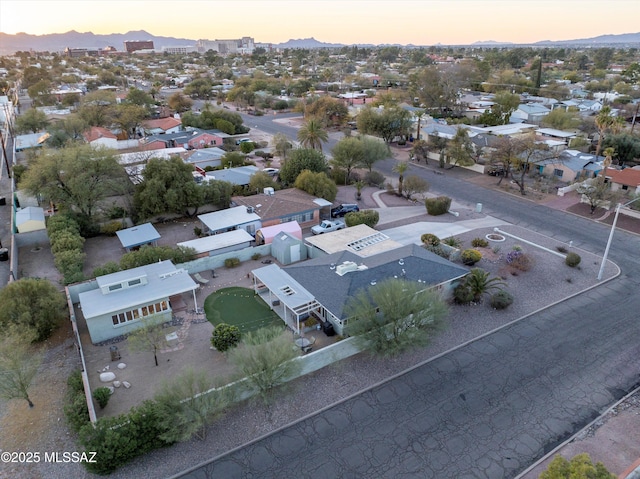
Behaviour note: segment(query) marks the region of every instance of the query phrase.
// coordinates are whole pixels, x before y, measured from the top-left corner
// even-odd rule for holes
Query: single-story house
[[[545,139],[549,139],[561,141],[568,146],[571,140],[577,137],[577,133],[571,132],[550,128],[540,128],[536,130],[536,134]]]
[[[155,246],[157,245],[157,241],[161,236],[151,223],[143,224],[117,231],[116,233],[124,249],[130,251],[138,249],[144,245],[150,245]]]
[[[237,229],[226,232],[183,242],[177,243],[177,246],[187,247],[195,249],[198,257],[214,256],[228,252],[240,250],[249,247],[254,239],[245,229]]]
[[[337,253],[343,251],[349,251],[363,258],[383,253],[390,250],[402,247],[402,244],[390,239],[387,235],[364,224],[360,224],[325,234],[312,236],[305,238],[306,243],[308,247],[310,257],[316,257],[324,255]]]
[[[408,245],[364,258],[350,251],[342,251],[281,268],[275,264],[253,270],[254,289],[273,309],[277,308],[286,323],[295,331],[300,331],[300,322],[308,316],[313,315],[324,323],[329,322],[337,333],[342,335],[349,319],[345,316],[345,307],[349,299],[359,291],[389,278],[402,278],[424,284],[425,289],[438,289],[445,297],[449,296],[459,280],[468,274],[468,270],[428,251],[419,245]]]
[[[217,168],[221,166],[221,158],[227,153],[219,147],[213,147],[211,148],[201,149],[189,152],[189,154],[184,156],[184,161],[197,167],[203,170],[207,167]]]
[[[256,231],[255,240],[258,245],[267,244],[271,244],[275,236],[282,232],[287,233],[301,240],[302,240],[302,231],[299,224],[295,221],[282,223],[262,228]]]
[[[250,182],[251,177],[260,170],[257,166],[250,165],[238,167],[211,171],[206,172],[204,179],[206,181],[211,180],[226,181],[238,186],[248,186]]]
[[[256,230],[262,228],[261,218],[253,208],[242,205],[204,214],[197,216],[203,225],[203,233],[210,235],[214,235],[238,229],[242,229],[251,235],[254,235]]]
[[[172,307],[170,298],[191,291],[195,298],[195,291],[198,287],[186,270],[176,268],[169,260],[97,277],[95,289],[79,293],[80,308],[87,325],[92,343],[97,343],[130,333],[143,325],[143,320],[148,319],[157,322],[166,322],[172,319]]]
[[[86,142],[90,144],[93,147],[104,146],[102,147],[116,149],[118,145],[118,141],[117,137],[114,133],[107,129],[102,127],[93,126],[82,134]]]
[[[156,145],[164,144],[166,148],[171,148],[181,146],[186,149],[199,149],[214,146],[222,146],[224,139],[229,137],[229,135],[218,130],[203,130],[195,128],[190,128],[186,130],[173,133],[157,134],[152,135],[144,139],[144,147],[147,148],[160,148]]]
[[[535,103],[528,103],[526,104],[520,104],[516,110],[512,114],[509,120],[510,123],[529,123],[540,124],[543,118],[549,114],[551,110],[543,105]]]
[[[323,199],[315,197],[295,188],[274,191],[273,188],[266,188],[264,194],[249,196],[239,196],[231,198],[234,204],[252,208],[260,217],[262,222],[262,227],[293,221],[297,221],[302,228],[309,227],[320,223],[320,211],[326,204],[330,203]]]
[[[153,135],[177,133],[180,131],[182,123],[180,119],[172,117],[166,117],[168,118],[163,118],[148,120],[142,122],[142,126],[144,130],[147,135]]]
[[[581,152],[577,150],[568,149],[560,152],[556,158],[548,159],[536,163],[536,168],[541,175],[550,177],[552,176],[563,182],[569,182],[585,178],[591,178],[597,175],[603,167],[604,157]]]
[[[610,168],[606,170],[606,178],[611,182],[611,191],[623,191],[631,195],[635,195],[640,194],[640,169],[635,168],[626,168],[622,170],[618,170]]]
[[[43,208],[39,207],[28,206],[16,211],[15,215],[15,225],[18,233],[23,233],[47,229],[46,228],[45,217]]]

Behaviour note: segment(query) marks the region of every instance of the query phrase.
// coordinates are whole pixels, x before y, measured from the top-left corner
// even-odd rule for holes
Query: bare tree
[[[166,338],[167,330],[163,328],[162,324],[156,320],[152,319],[142,318],[141,321],[142,324],[140,328],[132,332],[127,338],[127,342],[131,351],[136,352],[153,352],[156,366],[158,366],[157,352],[168,345]]]
[[[0,397],[7,399],[23,399],[27,401],[30,407],[34,407],[28,391],[42,361],[43,355],[40,350],[34,350],[30,343],[30,337],[24,334],[20,334],[14,330],[6,332],[0,342]]]

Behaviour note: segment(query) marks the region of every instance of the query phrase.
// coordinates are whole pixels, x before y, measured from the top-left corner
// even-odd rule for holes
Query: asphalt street
[[[640,238],[617,230],[609,255],[623,271],[617,279],[532,315],[523,320],[416,367],[377,386],[215,459],[181,476],[186,478],[283,477],[360,478],[364,477],[477,478],[511,478],[582,427],[640,382],[640,316]],[[608,227],[510,195],[490,191],[448,175],[435,175],[429,170],[413,167],[412,172],[428,179],[432,192],[447,194],[468,205],[483,203],[482,212],[602,255],[610,231]],[[392,159],[376,165],[379,170],[391,177]]]

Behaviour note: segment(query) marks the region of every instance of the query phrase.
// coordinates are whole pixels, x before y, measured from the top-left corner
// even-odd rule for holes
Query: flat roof
[[[103,276],[96,278],[99,288],[78,294],[84,318],[88,319],[108,314],[114,311],[126,310],[142,304],[146,304],[178,294],[193,290],[198,287],[186,270],[177,268],[169,261],[164,261]],[[146,276],[147,284],[121,289],[105,295],[99,287],[112,284]]]
[[[305,238],[307,243],[323,251],[328,254],[332,254],[342,251],[349,251],[356,254],[361,257],[367,257],[402,247],[403,245],[391,239],[386,235],[364,224],[360,224],[333,232]]]
[[[297,281],[277,265],[273,264],[252,271],[252,274],[261,282],[282,302],[290,309],[295,311],[296,309],[315,301],[315,297]]]
[[[116,233],[121,243],[124,248],[129,248],[157,241],[161,236],[151,223],[146,223],[129,228],[117,231]]]
[[[254,239],[250,234],[243,229],[238,229],[227,232],[196,239],[178,243],[176,244],[179,246],[194,248],[197,253],[203,253],[244,243],[253,241]]]
[[[261,219],[259,215],[255,213],[249,213],[246,206],[237,206],[197,216],[211,231],[222,230],[257,221]]]

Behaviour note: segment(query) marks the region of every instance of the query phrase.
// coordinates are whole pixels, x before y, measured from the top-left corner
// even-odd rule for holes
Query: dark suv
[[[347,213],[352,212],[358,212],[359,208],[357,204],[341,204],[331,210],[331,217],[344,217]]]

